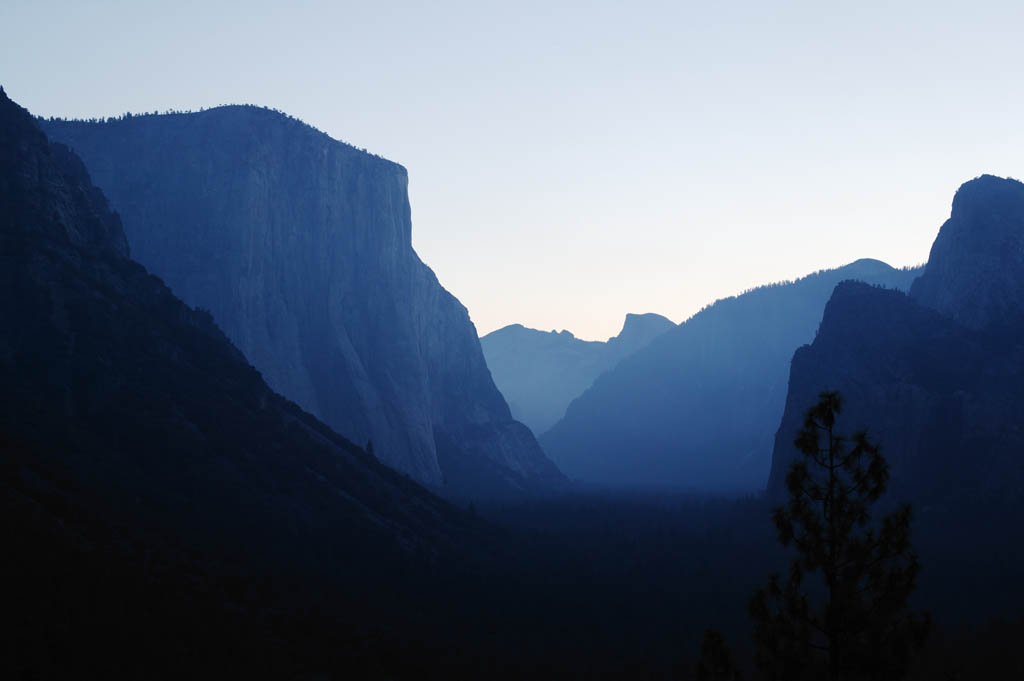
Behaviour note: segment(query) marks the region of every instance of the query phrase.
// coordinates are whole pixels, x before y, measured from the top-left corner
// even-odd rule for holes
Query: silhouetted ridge
[[[796,453],[792,443],[806,400],[824,389],[841,391],[850,406],[841,417],[842,428],[850,431],[869,427],[883,445],[892,468],[893,488],[904,498],[928,502],[995,493],[1013,495],[1024,481],[1024,464],[1013,452],[1024,451],[1024,438],[1019,431],[1017,414],[1024,403],[1024,352],[1011,334],[990,335],[967,329],[948,317],[920,305],[905,295],[854,284],[841,284],[829,304],[818,335],[812,344],[798,349],[793,358],[786,409],[776,438],[769,492],[780,495],[786,470]]]
[[[628,355],[646,345],[655,338],[675,326],[671,320],[654,313],[637,314],[633,313],[627,313],[622,328],[617,336],[611,338],[606,342],[610,345],[628,348],[624,354]]]
[[[568,404],[590,386],[597,377],[674,325],[671,321],[657,314],[630,314],[626,316],[621,332],[604,343],[578,339],[568,330],[545,332],[527,328],[519,324],[510,325],[481,337],[481,345],[495,383],[507,401],[514,417],[524,422],[536,433],[541,434],[562,417]]]
[[[708,491],[750,492],[762,489],[768,477],[774,438],[785,402],[789,362],[796,348],[813,339],[826,303],[836,284],[849,278],[904,289],[908,288],[917,271],[894,269],[877,260],[863,259],[838,269],[821,271],[793,282],[781,282],[718,301],[657,338],[604,375],[570,405],[564,418],[541,437],[544,448],[566,474],[586,482],[613,487],[669,487]]]
[[[110,250],[126,257],[128,249],[119,217],[110,211],[105,198],[89,181],[89,176],[82,162],[63,145],[50,143],[25,110],[1,93],[2,117],[0,121],[0,141],[4,151],[0,164],[4,180],[0,188],[0,199],[4,204],[9,230],[37,231],[51,237],[61,235],[76,245]]]
[[[965,498],[1014,499],[1024,483],[1024,437],[1019,426],[1024,403],[1024,305],[1024,184],[984,175],[963,185],[956,194],[950,219],[943,224],[922,275],[913,283],[910,297],[853,284],[842,284],[835,289],[814,342],[798,350],[793,357],[785,412],[775,442],[769,491],[780,495],[785,471],[795,452],[792,441],[806,406],[821,389],[839,390],[853,407],[841,417],[846,431],[868,426],[886,448],[896,489],[908,499],[942,504]]]
[[[139,119],[145,119],[158,116],[163,117],[188,116],[227,109],[244,110],[255,115],[284,119],[305,129],[311,130],[329,139],[352,149],[392,163],[380,156],[342,140],[334,140],[315,126],[285,112],[272,107],[249,104],[223,104],[218,106],[207,108],[202,107],[197,110],[184,110],[168,109],[164,111],[140,112],[128,112],[119,116],[82,118],[68,118],[52,116],[48,118],[40,116],[35,118],[40,125],[60,123],[116,124]]]
[[[181,678],[193,675],[304,678],[325,665],[360,678],[396,677],[389,671],[439,658],[430,647],[449,648],[451,628],[438,616],[454,607],[445,589],[480,571],[497,532],[383,464],[271,390],[205,312],[186,307],[161,281],[125,256],[119,222],[70,151],[49,145],[24,111],[0,94],[0,527],[4,552],[0,577],[13,588],[5,595],[4,611],[18,626],[7,637],[0,672],[2,678]],[[472,610],[474,598],[454,606]]]
[[[50,134],[74,147],[124,218],[134,257],[164,279],[185,302],[207,309],[274,388],[357,443],[372,442],[378,459],[451,496],[483,498],[543,492],[564,483],[527,428],[515,421],[488,373],[477,335],[465,308],[442,287],[412,249],[407,173],[401,166],[344,145],[280,113],[255,107],[229,106],[188,114],[126,117],[105,123],[43,122]]]
[[[936,309],[973,328],[979,328],[992,324],[1018,323],[1024,316],[1024,185],[1015,180],[985,175],[963,184],[955,195],[950,219],[943,224],[932,248],[927,268],[913,286],[912,295],[923,304]]]
[[[0,257],[0,386],[0,435],[16,446],[4,462],[19,471],[18,493],[33,495],[32,476],[55,480],[65,500],[143,533],[160,532],[188,538],[193,545],[241,552],[254,560],[293,565],[300,555],[316,570],[335,551],[368,541],[367,550],[410,550],[428,537],[448,532],[442,517],[459,515],[445,503],[393,471],[271,391],[205,312],[193,310],[174,297],[162,282],[125,257],[120,224],[71,152],[60,146],[51,147],[24,110],[0,96]]]

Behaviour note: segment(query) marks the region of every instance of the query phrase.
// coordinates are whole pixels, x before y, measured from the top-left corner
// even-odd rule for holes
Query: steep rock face
[[[29,115],[0,92],[0,456],[0,499],[5,509],[30,514],[33,523],[50,516],[66,535],[98,536],[110,526],[157,551],[199,550],[245,557],[248,570],[265,563],[337,574],[364,571],[376,560],[385,565],[399,554],[443,549],[460,533],[461,512],[394,471],[272,391],[205,313],[186,306],[157,278],[127,257],[121,222],[72,153],[60,145],[50,145]],[[35,556],[17,556],[29,566]]]
[[[805,413],[822,390],[840,390],[847,403],[839,425],[846,432],[864,428],[882,445],[892,467],[896,495],[928,503],[967,497],[1018,498],[1024,479],[1024,462],[1018,454],[1024,450],[1024,308],[1024,184],[984,175],[963,185],[956,194],[950,219],[942,226],[923,274],[914,282],[909,297],[847,283],[836,288],[813,344],[798,349],[793,358],[786,407],[775,441],[769,492],[780,496],[784,491],[784,477],[797,453],[792,441]]]
[[[75,246],[127,257],[128,247],[120,219],[110,211],[106,199],[99,190],[89,183],[87,173],[80,159],[64,145],[50,144],[45,135],[25,112],[10,100],[0,87],[0,102],[3,124],[0,128],[0,197],[4,210],[4,237],[10,239],[17,235],[32,234],[45,238],[66,241]]]
[[[1017,181],[986,175],[963,184],[955,195],[950,219],[943,224],[931,250],[927,268],[912,287],[912,296],[921,303],[935,309],[972,328],[982,328],[994,323],[1018,322],[1024,309],[1024,184]]]
[[[562,479],[525,426],[515,421],[491,379],[466,309],[448,293],[412,250],[406,171],[400,166],[338,142],[291,118],[257,107],[224,107],[200,113],[135,117],[104,123],[46,122],[48,134],[73,146],[123,217],[134,256],[171,286],[186,302],[209,310],[224,330],[274,388],[358,443],[372,442],[375,456],[418,480],[454,494],[482,495],[546,487]],[[472,470],[487,479],[467,477]]]
[[[1024,462],[1019,455],[1024,449],[1024,346],[1018,331],[1004,328],[992,333],[970,329],[900,293],[847,281],[836,287],[814,342],[795,351],[785,410],[776,438],[768,493],[783,495],[785,477],[790,465],[799,455],[793,443],[806,411],[824,390],[838,390],[844,398],[844,409],[837,423],[838,432],[848,434],[865,428],[872,440],[881,444],[892,471],[893,497],[926,502],[1019,494],[1024,478]]]
[[[619,361],[646,346],[657,337],[676,326],[673,322],[664,316],[653,313],[628,313],[619,334],[608,339],[606,345],[614,363]]]
[[[579,340],[568,331],[544,332],[514,324],[488,334],[480,339],[485,357],[495,383],[509,404],[513,417],[523,422],[539,435],[563,417],[568,404],[589,387],[599,375],[613,367],[625,357],[644,347],[656,337],[675,326],[669,319],[656,314],[630,314],[626,316],[621,333],[605,342]]]
[[[906,290],[917,272],[913,270],[896,270],[877,260],[860,260],[841,268],[813,274],[794,282],[765,286],[711,305],[604,374],[568,408],[566,416],[541,438],[544,448],[568,476],[603,485],[660,486],[719,491],[754,491],[763,489],[768,476],[774,437],[785,403],[790,360],[795,349],[813,338],[831,291],[840,280],[855,279]]]

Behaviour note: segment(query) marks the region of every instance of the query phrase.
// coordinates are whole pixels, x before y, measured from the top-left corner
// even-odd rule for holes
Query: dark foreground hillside
[[[344,648],[346,640],[364,641],[381,627],[393,627],[400,611],[403,631],[428,631],[417,604],[439,591],[435,573],[454,575],[487,552],[480,522],[385,466],[272,391],[205,313],[185,306],[156,278],[130,259],[119,218],[91,184],[83,164],[67,148],[50,143],[25,111],[0,93],[0,448],[0,500],[3,510],[9,613],[21,622],[4,663],[24,675],[109,674],[151,676],[192,670],[201,658],[255,667],[296,662],[276,655],[276,632],[286,630],[290,654],[315,643],[290,624],[294,613],[310,612],[304,627],[327,618],[321,634]],[[237,661],[232,641],[257,654]]]

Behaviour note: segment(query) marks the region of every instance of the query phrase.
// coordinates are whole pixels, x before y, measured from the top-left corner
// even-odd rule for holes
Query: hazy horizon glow
[[[481,335],[512,322],[545,330],[566,328],[581,338],[602,340],[618,332],[626,312],[657,312],[680,322],[708,303],[752,287],[871,257],[899,266],[923,263],[959,184],[983,173],[1024,176],[1024,91],[1022,87],[1024,5],[1017,3],[864,3],[840,8],[811,2],[695,4],[673,2],[611,3],[369,3],[85,3],[8,0],[0,10],[0,82],[13,99],[37,115],[83,117],[250,102],[283,110],[338,138],[403,164],[410,172],[414,248],[467,308]]]

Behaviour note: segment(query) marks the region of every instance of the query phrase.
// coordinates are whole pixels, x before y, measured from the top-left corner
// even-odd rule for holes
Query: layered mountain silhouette
[[[3,607],[17,624],[5,640],[0,676],[7,678],[182,678],[202,667],[204,674],[291,677],[302,664],[293,657],[305,649],[338,650],[350,671],[377,664],[365,650],[365,631],[400,619],[414,629],[425,630],[409,600],[422,602],[438,588],[434,569],[454,574],[488,543],[479,521],[382,463],[272,391],[207,314],[181,303],[161,281],[129,258],[121,221],[89,179],[83,164],[65,145],[50,144],[30,116],[0,90],[0,408],[0,520],[4,554],[0,574],[8,589]]]
[[[445,501],[382,461],[388,439],[357,445],[273,390],[207,312],[188,305],[132,258],[134,227],[115,213],[75,152],[48,137],[0,88],[0,519],[5,613],[13,624],[0,647],[0,678],[30,678],[667,678],[688,675],[701,631],[714,624],[735,640],[750,631],[744,605],[767,571],[787,563],[766,517],[773,499],[687,500],[675,495],[570,494],[480,507],[490,522]],[[893,501],[912,496],[921,569],[920,603],[936,612],[937,648],[917,671],[973,669],[998,679],[1019,668],[1019,622],[972,630],[968,651],[949,627],[1019,613],[1022,557],[1019,549],[1024,351],[1020,295],[1024,272],[1024,186],[987,176],[962,186],[923,273],[904,294],[915,274],[870,260],[720,301],[621,361],[573,403],[561,425],[588,414],[600,483],[737,489],[768,429],[776,436],[771,490],[777,493],[793,435],[786,432],[823,388],[844,391],[843,431],[866,425],[893,466]],[[314,343],[316,309],[352,347],[336,364],[396,389],[412,381],[428,395],[427,424],[444,488],[527,491],[560,485],[558,472],[528,474],[511,464],[524,439],[483,367],[469,319],[413,256],[388,258],[379,238],[410,254],[401,222],[408,210],[399,167],[344,147],[274,112],[245,108],[139,120],[148,141],[165,153],[174,172],[159,168],[144,144],[116,153],[101,148],[134,140],[135,117],[100,125],[50,124],[97,137],[94,151],[108,182],[146,200],[127,207],[155,227],[148,238],[171,240],[186,256],[166,263],[200,292],[234,282],[223,298],[244,304],[233,331],[302,351],[288,366],[303,371],[313,400],[332,349]],[[331,295],[275,299],[274,289],[300,283],[329,286]],[[781,430],[768,412],[787,375],[791,378]],[[671,468],[645,436],[649,429],[676,447]],[[357,394],[355,423],[373,423],[365,392]],[[317,210],[326,216],[311,236],[296,226]],[[174,126],[207,134],[202,151]],[[215,255],[173,240],[211,245],[227,233]],[[502,404],[464,400],[477,388]],[[452,404],[480,405],[452,418]],[[165,217],[174,213],[194,220],[183,227]],[[393,359],[408,349],[422,364]],[[298,260],[265,258],[267,249]],[[207,196],[207,182],[228,198]]]
[[[757,491],[763,489],[768,477],[774,439],[785,404],[790,360],[795,349],[813,338],[827,301],[838,281],[853,279],[906,290],[918,271],[897,270],[877,260],[864,259],[836,269],[818,272],[796,281],[765,286],[715,303],[662,335],[606,373],[568,407],[565,417],[540,438],[546,451],[569,477],[605,486],[668,487],[707,491]]]
[[[91,182],[82,162],[65,145],[51,144],[30,116],[0,91],[0,319],[0,433],[4,447],[3,492],[5,505],[53,515],[73,535],[73,523],[92,518],[153,537],[183,537],[194,548],[245,555],[255,564],[329,565],[331,570],[342,569],[337,557],[365,550],[364,558],[450,544],[464,515],[273,392],[205,312],[187,307],[157,278],[129,258],[121,221]]]
[[[562,418],[569,403],[585,391],[599,375],[610,369],[657,337],[675,326],[672,321],[658,314],[627,314],[621,332],[605,342],[580,340],[567,331],[545,332],[527,328],[519,324],[509,325],[480,338],[483,352],[495,383],[509,404],[513,417],[529,426],[535,434],[541,434]]]
[[[378,459],[447,495],[483,498],[550,489],[564,480],[525,426],[514,420],[488,372],[475,330],[464,307],[448,293],[413,251],[405,168],[337,141],[286,115],[253,106],[228,106],[197,113],[136,116],[96,123],[60,121],[42,123],[49,136],[74,148],[123,220],[134,258],[164,280],[185,302],[209,311],[217,323],[274,388],[354,442],[371,445]]]
[[[893,485],[899,497],[929,503],[946,501],[971,502],[988,499],[1019,499],[1024,479],[1024,253],[1024,185],[1014,180],[983,176],[964,184],[955,195],[950,218],[941,228],[923,273],[913,284],[908,295],[852,283],[840,284],[831,297],[815,340],[794,354],[785,411],[775,442],[769,492],[781,495],[788,466],[797,454],[792,441],[806,411],[821,390],[839,390],[846,402],[838,425],[842,433],[866,428],[872,439],[880,442],[892,467]]]

